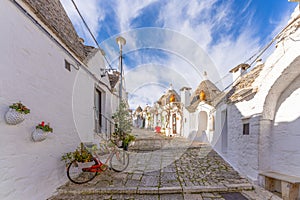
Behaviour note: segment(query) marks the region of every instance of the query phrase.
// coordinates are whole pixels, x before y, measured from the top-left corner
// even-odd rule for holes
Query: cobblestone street
[[[218,200],[275,199],[281,199],[259,187],[253,185],[245,178],[241,176],[213,150],[209,145],[198,142],[192,142],[179,137],[173,138],[166,138],[150,131],[136,129],[132,132],[138,137],[135,143],[129,150],[130,156],[130,163],[125,172],[117,173],[109,170],[99,175],[93,180],[87,184],[77,185],[69,182],[57,189],[57,195],[49,199],[53,200],[76,199],[171,199],[184,199],[191,200],[195,199],[204,200]]]

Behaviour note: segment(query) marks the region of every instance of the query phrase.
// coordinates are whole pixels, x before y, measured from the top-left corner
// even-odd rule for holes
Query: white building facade
[[[113,94],[108,77],[100,77],[99,69],[105,67],[102,55],[97,49],[85,46],[81,43],[71,23],[58,0],[39,3],[35,1],[24,0],[16,1],[5,0],[1,2],[0,13],[1,36],[0,41],[0,66],[1,70],[0,77],[0,129],[1,137],[0,142],[2,149],[0,153],[1,162],[0,185],[0,199],[45,199],[53,194],[57,187],[64,184],[67,180],[64,162],[60,160],[63,153],[73,151],[82,142],[95,142],[95,133],[108,131],[103,118],[99,118],[100,114],[109,118],[116,109],[113,102],[117,101],[117,96]],[[15,125],[8,125],[5,121],[4,116],[11,104],[20,101],[31,110],[22,123]],[[34,142],[31,135],[35,127],[42,121],[49,122],[53,129],[53,133],[49,133],[46,140],[39,142]]]
[[[231,71],[235,77],[240,77],[234,83],[231,89],[226,92],[221,92],[208,101],[199,101],[196,105],[184,100],[185,108],[184,112],[183,135],[193,139],[198,135],[205,132],[208,140],[213,146],[216,151],[238,171],[256,183],[263,185],[263,177],[259,175],[261,172],[272,171],[290,176],[300,177],[300,136],[299,132],[300,128],[300,108],[297,104],[300,100],[300,29],[299,6],[292,15],[287,27],[276,37],[276,48],[263,64],[260,60],[247,74],[246,71],[250,66],[246,64],[239,65]],[[183,88],[181,95],[182,102],[189,94],[189,90]],[[201,95],[198,93],[190,98],[191,102],[194,96]],[[278,192],[282,189],[277,188]]]

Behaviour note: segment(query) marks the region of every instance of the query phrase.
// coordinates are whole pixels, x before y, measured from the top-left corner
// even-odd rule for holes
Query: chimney
[[[240,78],[238,77],[241,77],[244,73],[245,75],[246,70],[251,66],[248,64],[243,63],[241,64],[240,64],[234,68],[229,71],[231,74],[232,72],[233,78],[233,82],[234,82]]]
[[[262,59],[258,59],[257,58],[255,67],[260,65],[264,64],[262,61]]]
[[[183,107],[188,107],[190,104],[190,98],[191,94],[190,92],[191,88],[187,87],[184,87],[180,89],[181,95],[181,103],[185,106]]]
[[[203,81],[206,80],[208,80],[208,75],[206,71],[204,71],[203,74]]]
[[[82,44],[84,44],[84,39],[82,38],[78,38],[78,41]]]

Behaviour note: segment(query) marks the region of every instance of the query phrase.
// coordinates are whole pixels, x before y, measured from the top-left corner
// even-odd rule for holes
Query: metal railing
[[[95,130],[96,134],[105,134],[105,137],[111,139],[112,134],[115,132],[115,124],[112,119],[109,118],[102,113],[101,112],[99,116],[99,111],[95,108],[94,107],[95,117]]]
[[[115,131],[115,124],[112,120],[105,116],[106,115],[101,114],[101,119],[102,117],[101,122],[102,122],[101,125],[101,130],[103,131],[104,128],[104,133],[105,133],[107,138],[111,139],[112,133],[116,132]]]

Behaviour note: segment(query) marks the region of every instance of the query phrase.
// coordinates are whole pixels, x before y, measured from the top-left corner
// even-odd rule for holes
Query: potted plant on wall
[[[42,141],[46,139],[47,135],[49,132],[53,132],[53,128],[50,127],[50,123],[45,124],[45,122],[43,121],[39,124],[38,124],[32,134],[32,137],[33,141],[37,142],[38,141]]]
[[[16,103],[13,103],[13,104],[9,106],[9,109],[5,115],[5,119],[7,124],[14,125],[18,124],[25,120],[25,115],[30,113],[30,109],[29,109],[24,105],[20,102]]]

